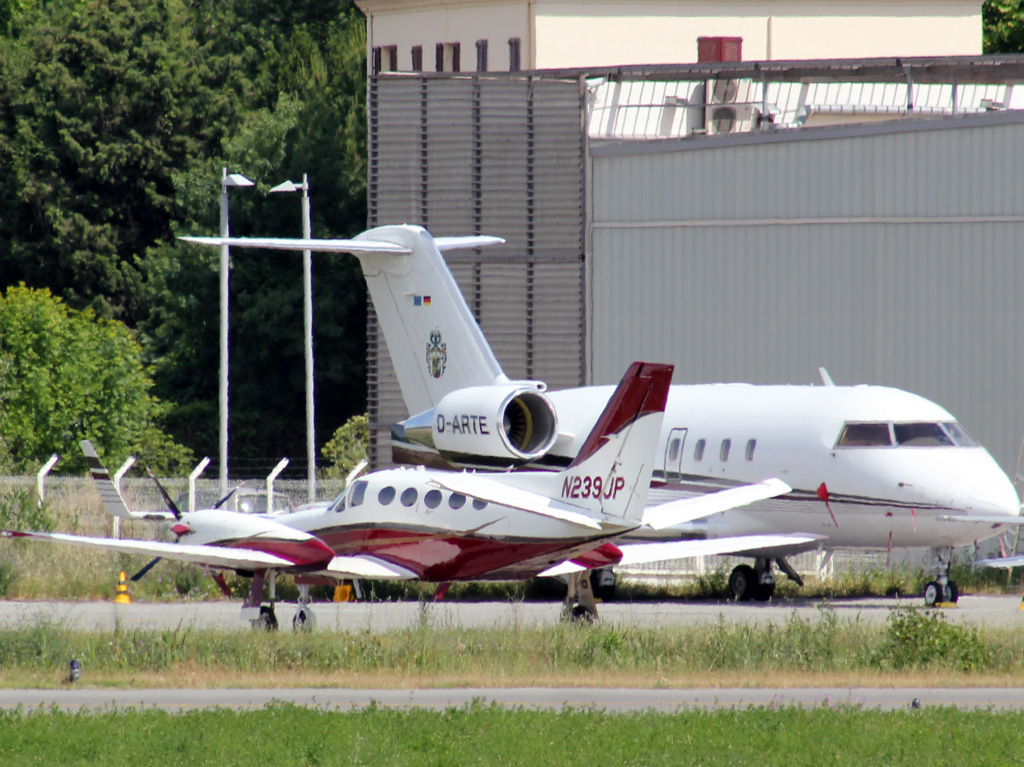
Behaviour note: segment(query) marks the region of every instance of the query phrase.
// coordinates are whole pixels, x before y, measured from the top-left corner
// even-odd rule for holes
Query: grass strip
[[[100,713],[0,712],[0,751],[5,765],[37,764],[88,765],[161,764],[286,765],[565,765],[682,765],[785,764],[789,766],[842,764],[931,765],[1004,765],[1021,763],[1024,743],[1024,713],[1015,711],[961,712],[951,708],[898,711],[840,709],[760,708],[709,711],[689,709],[670,714],[654,713],[611,714],[570,708],[555,713],[478,704],[444,711],[370,709],[336,712],[278,704],[257,711],[211,710],[170,714],[157,710],[132,710]]]

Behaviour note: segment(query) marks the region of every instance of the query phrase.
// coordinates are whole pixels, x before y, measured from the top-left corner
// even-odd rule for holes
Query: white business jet
[[[568,611],[576,619],[597,617],[597,610],[590,588],[589,570],[618,564],[656,561],[701,553],[705,541],[619,544],[624,534],[646,528],[660,528],[690,517],[788,492],[790,487],[776,479],[656,507],[645,504],[673,366],[636,362],[629,368],[570,465],[560,472],[543,471],[485,474],[419,469],[386,469],[356,481],[329,506],[273,516],[208,509],[182,514],[161,487],[179,541],[173,543],[88,537],[46,532],[3,531],[3,535],[183,560],[254,577],[242,615],[276,625],[273,608],[261,604],[264,579],[269,571],[291,572],[300,577],[415,579],[447,584],[454,581],[522,579],[537,576],[570,576]],[[154,519],[163,513],[128,511],[120,494],[93,452],[89,460],[106,509],[118,517]],[[766,534],[735,542],[736,547],[781,548],[815,544],[821,536]],[[301,598],[295,624],[312,625],[313,615]],[[244,611],[259,608],[259,616]]]
[[[794,488],[789,494],[646,534],[662,539],[703,538],[707,554],[741,554],[754,557],[754,564],[735,567],[728,582],[735,598],[767,600],[774,593],[773,561],[790,577],[802,583],[784,557],[807,550],[929,548],[934,579],[925,589],[925,603],[956,602],[959,589],[948,577],[953,547],[987,539],[1020,522],[1020,502],[1010,481],[984,448],[974,443],[949,412],[920,396],[883,386],[834,386],[823,371],[824,386],[769,386],[742,384],[672,385],[653,474],[652,502],[660,503],[778,477]],[[411,417],[393,428],[396,462],[425,462],[438,455],[453,466],[503,469],[518,467],[559,469],[570,463],[612,392],[612,386],[588,386],[549,392],[540,381],[512,381],[504,374],[441,255],[453,248],[480,248],[503,240],[484,236],[434,238],[422,227],[402,225],[374,228],[348,241],[266,238],[181,238],[198,244],[351,253],[359,258]],[[737,549],[737,537],[794,532],[826,537],[824,541],[795,545],[788,549]]]

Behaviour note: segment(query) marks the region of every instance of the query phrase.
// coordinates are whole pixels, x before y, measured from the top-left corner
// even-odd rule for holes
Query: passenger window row
[[[397,496],[402,506],[409,507],[414,506],[419,498],[419,492],[417,488],[411,487],[405,488],[399,496],[396,487],[388,485],[379,490],[377,499],[380,504],[386,506],[391,504]],[[365,499],[365,494],[369,483],[362,479],[353,486],[349,503],[353,508],[362,504]],[[441,491],[437,489],[432,489],[423,494],[423,504],[430,509],[435,509],[441,506],[444,497]],[[451,492],[446,502],[453,511],[462,508],[468,500],[466,495]],[[471,501],[473,510],[482,510],[487,507],[488,502],[474,498]],[[342,511],[345,507],[345,493],[338,499],[332,508],[336,511]]]
[[[719,459],[722,463],[728,461],[731,449],[731,439],[727,438],[722,440],[719,451]],[[694,462],[700,462],[703,460],[706,446],[706,440],[702,438],[695,443],[693,458]],[[749,439],[746,444],[744,455],[745,461],[752,461],[754,456],[757,440],[755,439]]]

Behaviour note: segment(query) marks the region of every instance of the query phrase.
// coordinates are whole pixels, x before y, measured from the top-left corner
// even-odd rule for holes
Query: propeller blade
[[[156,477],[154,473],[151,469],[147,469],[148,474],[152,478],[165,502],[168,508],[177,520],[181,520],[181,513],[176,504]]]
[[[139,580],[163,558],[158,556],[151,561],[130,578],[131,582],[136,582]]]
[[[225,503],[234,495],[238,488],[237,487],[233,489],[225,496],[216,503],[213,508],[216,509],[220,509],[223,504]]]

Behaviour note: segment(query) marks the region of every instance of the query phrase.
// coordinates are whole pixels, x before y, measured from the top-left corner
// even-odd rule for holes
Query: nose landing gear
[[[930,549],[930,557],[929,570],[936,575],[936,579],[926,584],[924,591],[924,602],[926,607],[951,606],[957,603],[959,595],[957,584],[948,578],[952,559],[952,547],[947,547]]]

